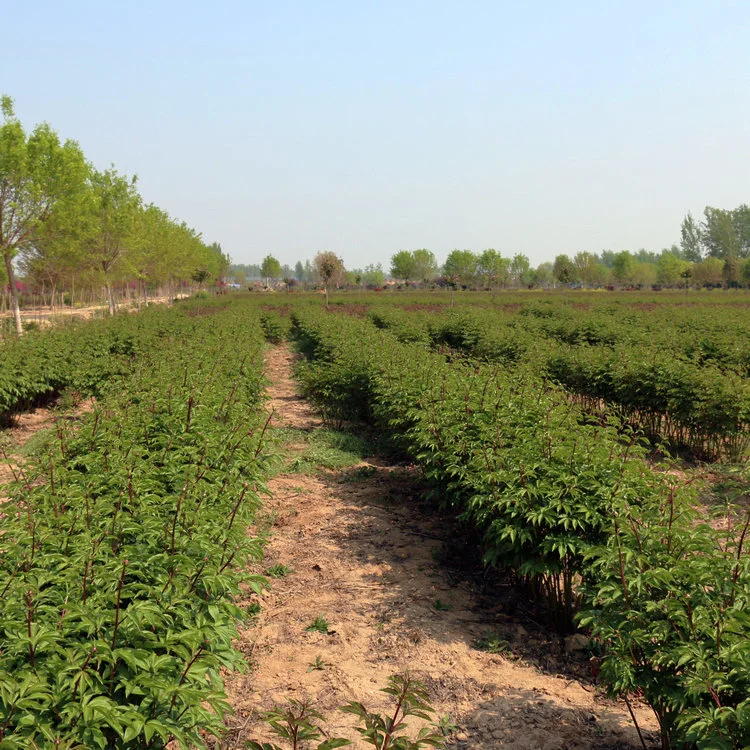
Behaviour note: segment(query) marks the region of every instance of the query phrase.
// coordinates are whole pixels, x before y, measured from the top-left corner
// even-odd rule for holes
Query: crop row
[[[306,389],[332,419],[365,418],[384,429],[422,469],[438,495],[480,539],[485,562],[511,572],[557,613],[562,625],[575,616],[605,648],[602,677],[613,694],[641,693],[659,717],[665,747],[743,748],[750,742],[750,563],[746,550],[747,524],[720,533],[697,517],[693,495],[669,473],[655,473],[644,459],[644,448],[624,424],[591,420],[562,390],[532,373],[469,361],[450,362],[420,344],[404,344],[365,321],[300,309],[295,315],[295,335],[310,361],[300,372]]]
[[[160,338],[168,334],[175,324],[176,318],[167,308],[151,308],[140,315],[84,322],[72,322],[45,332],[37,331],[29,332],[22,337],[3,341],[0,345],[0,424],[7,424],[15,414],[27,410],[46,398],[55,395],[68,388],[84,396],[99,396],[114,380],[128,372],[132,362],[140,353],[150,350]]]
[[[248,559],[260,556],[260,543],[246,534],[263,490],[261,332],[253,311],[217,306],[129,319],[125,325],[143,345],[127,369],[99,399],[93,412],[74,428],[60,423],[48,447],[24,468],[3,511],[0,541],[0,640],[0,748],[163,748],[173,740],[182,748],[205,747],[205,734],[219,734],[226,706],[220,669],[240,667],[242,660],[231,644],[242,612],[231,603],[243,580],[257,587],[258,581],[241,574]]]
[[[603,404],[616,408],[636,427],[653,439],[664,441],[703,457],[742,461],[750,448],[750,381],[737,371],[722,369],[711,361],[701,362],[679,357],[654,345],[626,341],[610,345],[585,343],[571,344],[543,337],[539,333],[511,323],[500,314],[484,311],[463,311],[427,318],[396,311],[376,310],[369,315],[376,325],[391,330],[401,341],[419,341],[434,347],[450,347],[478,359],[513,367],[523,366],[544,374],[567,389],[590,411],[600,411]]]

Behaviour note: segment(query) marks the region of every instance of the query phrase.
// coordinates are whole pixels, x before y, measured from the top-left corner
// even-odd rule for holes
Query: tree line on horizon
[[[684,288],[691,287],[750,287],[750,207],[744,204],[731,211],[706,206],[703,221],[697,222],[689,212],[681,225],[681,243],[657,252],[641,249],[636,252],[604,250],[599,253],[583,251],[571,256],[559,253],[552,262],[545,262],[533,268],[527,255],[519,253],[507,258],[492,248],[479,252],[457,249],[450,252],[441,266],[433,253],[429,249],[401,250],[392,255],[388,275],[378,263],[360,269],[346,270],[340,260],[339,285],[372,288],[382,287],[389,279],[409,285],[433,285],[457,288],[544,288],[569,285],[595,288],[612,286]],[[315,263],[298,261],[294,267],[283,265],[272,255],[267,255],[261,264],[238,264],[230,267],[230,272],[242,287],[251,280],[270,282],[283,280],[287,285],[319,283],[320,279]]]
[[[109,312],[113,314],[122,295],[146,298],[151,290],[166,286],[169,294],[189,282],[201,284],[211,278],[220,278],[230,263],[217,243],[205,244],[199,232],[153,204],[146,203],[137,191],[137,179],[120,173],[113,167],[100,171],[87,160],[78,144],[71,140],[61,141],[57,133],[45,122],[27,133],[15,113],[12,98],[2,95],[0,107],[3,119],[0,127],[0,288],[4,289],[3,306],[12,308],[15,330],[21,334],[20,299],[26,288],[41,290],[41,298],[52,307],[62,301],[73,302],[95,294],[105,296]]]

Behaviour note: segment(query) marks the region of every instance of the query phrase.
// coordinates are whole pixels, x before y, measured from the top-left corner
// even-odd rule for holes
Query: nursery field
[[[0,748],[255,747],[254,740],[290,747],[261,717],[287,698],[315,698],[328,732],[351,741],[372,716],[350,703],[348,721],[333,709],[352,700],[388,712],[376,689],[407,668],[424,686],[438,714],[417,710],[414,727],[441,719],[420,741],[376,747],[743,748],[750,744],[750,502],[750,297],[741,293],[460,293],[394,292],[332,295],[328,308],[316,294],[254,294],[192,300],[132,315],[65,325],[0,343],[0,443],[9,458],[0,516]],[[54,402],[53,420],[21,457],[13,454],[13,424],[34,408]],[[320,735],[314,747],[343,746]]]

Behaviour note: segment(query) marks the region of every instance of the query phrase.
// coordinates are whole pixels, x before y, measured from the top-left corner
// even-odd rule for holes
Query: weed
[[[451,611],[454,607],[448,603],[443,602],[439,599],[436,599],[432,606],[437,611]]]
[[[393,697],[395,708],[392,715],[383,715],[371,712],[361,703],[352,701],[341,707],[342,711],[352,714],[358,718],[358,724],[355,728],[365,743],[379,750],[421,750],[445,747],[445,737],[457,728],[448,717],[442,717],[438,723],[430,723],[418,732],[415,740],[401,733],[408,729],[406,720],[410,715],[430,722],[435,714],[424,686],[407,674],[388,677],[388,686],[381,691]],[[277,707],[263,716],[276,736],[288,742],[290,750],[300,750],[312,742],[322,740],[326,733],[320,723],[325,718],[307,702],[290,699],[284,708]],[[353,745],[350,741],[343,738],[329,738],[314,746],[316,750],[326,750]],[[280,746],[272,743],[262,743],[252,740],[245,745],[250,750],[282,750]]]
[[[439,717],[437,724],[437,728],[441,731],[444,737],[448,737],[457,732],[458,731],[458,727],[452,719],[449,713]]]
[[[498,635],[488,630],[483,638],[479,638],[474,641],[474,648],[492,654],[500,654],[506,651],[509,647],[509,643]]]
[[[278,564],[268,568],[264,574],[272,578],[280,578],[285,576],[293,572],[291,567],[282,564]]]
[[[312,663],[308,667],[307,671],[308,673],[313,671],[326,669],[329,665],[323,661],[319,654]]]
[[[318,615],[312,623],[304,629],[308,632],[319,632],[325,634],[329,634],[329,624],[322,615]]]

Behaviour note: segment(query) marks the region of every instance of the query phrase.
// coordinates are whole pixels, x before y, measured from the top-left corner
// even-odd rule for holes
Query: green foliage
[[[285,576],[293,572],[292,568],[288,566],[281,564],[277,564],[270,567],[265,571],[265,575],[272,578],[280,578]]]
[[[265,338],[269,343],[278,344],[286,340],[289,334],[291,327],[291,320],[288,316],[284,316],[279,312],[275,310],[264,311],[260,316],[260,322]]]
[[[362,703],[352,701],[341,709],[357,717],[363,725],[356,728],[365,743],[371,745],[378,750],[419,750],[430,747],[440,748],[445,746],[444,736],[436,730],[435,724],[431,724],[420,730],[414,740],[402,732],[407,729],[406,718],[415,717],[427,721],[433,721],[434,711],[430,705],[429,696],[422,683],[414,679],[408,674],[389,677],[388,686],[381,691],[392,696],[396,705],[393,715],[387,716],[369,712]]]
[[[0,589],[3,593],[0,627],[4,645],[0,655],[0,744],[10,747],[162,748],[172,741],[182,748],[205,747],[205,734],[219,735],[227,709],[220,670],[242,668],[242,656],[231,647],[242,612],[232,603],[242,580],[258,591],[262,580],[242,573],[249,558],[259,559],[262,546],[245,531],[261,501],[262,447],[260,342],[250,321],[228,310],[209,317],[190,317],[188,305],[179,313],[129,318],[114,331],[142,331],[144,336],[104,338],[99,342],[118,349],[127,361],[109,387],[101,388],[97,407],[76,429],[59,423],[55,439],[25,466],[23,479],[13,487],[0,543]]]
[[[273,255],[268,255],[263,260],[261,266],[261,275],[267,279],[277,279],[281,277],[283,272],[279,261]]]
[[[339,709],[353,715],[359,720],[355,728],[365,744],[370,745],[378,750],[420,750],[445,747],[445,734],[455,728],[447,716],[434,723],[434,712],[424,685],[407,674],[388,677],[388,686],[381,691],[393,697],[394,709],[392,715],[383,715],[369,711],[362,703],[351,701]],[[285,708],[278,707],[263,716],[274,734],[288,743],[290,750],[300,750],[309,743],[321,740],[326,734],[320,724],[325,718],[308,703],[291,699]],[[351,741],[341,738],[330,738],[314,746],[319,750],[326,750],[351,745]],[[410,716],[431,723],[418,731],[414,739],[409,738],[407,722]],[[246,746],[252,750],[283,750],[279,745],[249,741]]]
[[[490,631],[488,631],[483,637],[475,640],[473,646],[478,650],[487,652],[491,654],[500,654],[505,652],[509,648],[509,644],[507,640],[503,639],[498,635]]]
[[[317,632],[325,634],[329,634],[329,624],[325,618],[321,615],[318,615],[305,629],[305,631],[310,632]]]
[[[308,673],[314,671],[321,671],[326,669],[329,665],[324,661],[320,655],[318,655],[313,662],[309,665],[308,669]]]
[[[309,747],[308,743],[322,740],[325,734],[319,723],[324,719],[322,714],[313,708],[308,702],[289,699],[287,707],[277,707],[264,715],[264,719],[270,726],[273,733],[279,738],[288,742],[291,750],[301,750],[305,747]],[[332,750],[336,748],[351,745],[350,741],[341,738],[325,739],[315,746],[316,750]],[[251,750],[282,750],[281,746],[271,743],[260,743],[256,741],[248,741],[245,746]]]
[[[746,552],[750,520],[719,533],[696,519],[694,494],[648,464],[642,438],[623,420],[600,412],[596,418],[570,400],[568,393],[542,379],[545,353],[528,343],[518,362],[509,358],[501,365],[451,357],[452,361],[426,350],[426,342],[403,344],[387,333],[396,318],[377,313],[381,331],[367,322],[299,311],[295,328],[314,357],[304,374],[306,384],[322,402],[330,398],[341,415],[365,417],[397,439],[403,451],[420,466],[440,501],[481,534],[485,561],[510,571],[549,608],[563,629],[570,628],[577,614],[605,650],[601,676],[613,694],[641,693],[660,718],[665,747],[743,748],[749,743],[750,652],[750,559]],[[701,411],[702,430],[710,425],[712,434],[726,435],[722,420],[746,440],[745,390],[739,378],[721,378],[710,364],[678,362],[666,372],[686,391],[689,377],[675,378],[676,373],[705,373],[699,393],[716,405],[717,385],[724,383],[727,404],[714,423]],[[558,321],[553,305],[527,306],[517,329],[546,330],[557,336],[584,336],[602,351],[627,333],[598,321],[578,321],[574,314]],[[433,342],[479,351],[490,339],[479,315],[460,313],[427,323]],[[677,385],[668,393],[653,389],[655,409],[676,421],[683,414]],[[707,337],[700,350],[708,357],[722,356],[719,337]],[[645,368],[631,386],[642,394],[649,382]],[[582,387],[613,382],[582,374]],[[622,370],[632,372],[633,362],[622,359]],[[338,392],[332,384],[357,384]]]
[[[671,494],[668,503],[643,503],[637,510],[626,505],[614,510],[614,532],[603,547],[591,551],[591,575],[587,579],[586,598],[590,606],[579,618],[606,647],[601,674],[611,693],[620,696],[639,690],[658,716],[665,742],[685,742],[708,748],[745,748],[750,742],[750,619],[747,610],[750,599],[750,560],[746,553],[750,515],[736,532],[718,531],[698,519],[690,499]]]
[[[368,444],[365,438],[352,432],[323,427],[305,436],[307,444],[304,450],[293,458],[284,471],[294,473],[312,473],[322,470],[336,470],[355,465],[370,453]]]

